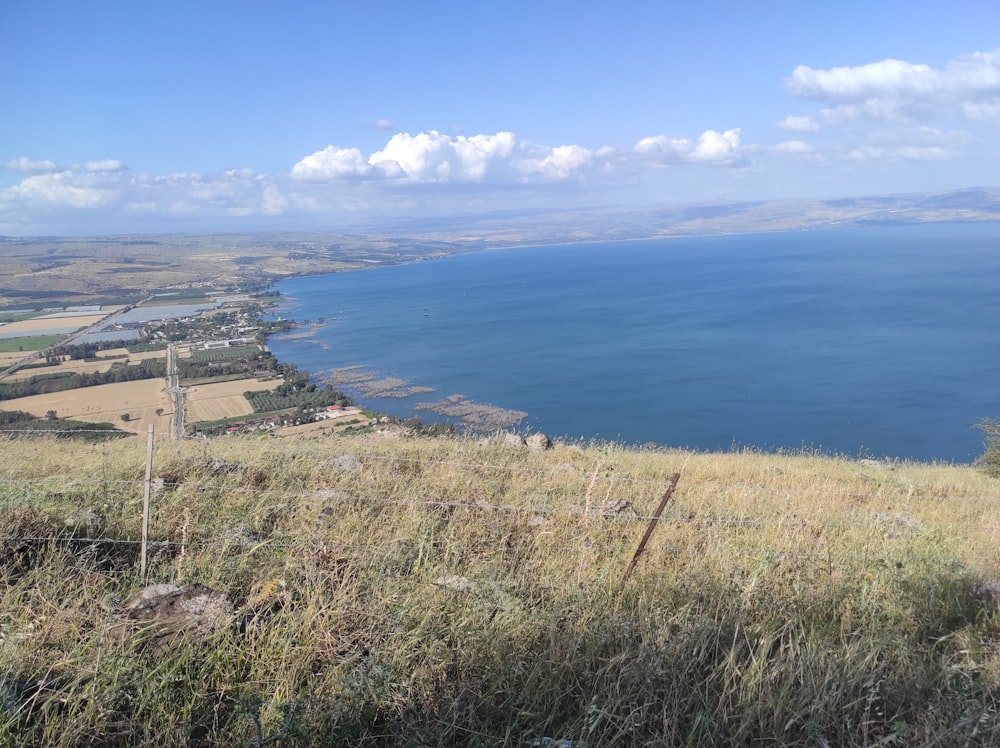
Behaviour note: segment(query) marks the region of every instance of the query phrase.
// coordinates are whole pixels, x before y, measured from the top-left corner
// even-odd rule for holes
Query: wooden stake
[[[140,566],[140,574],[142,582],[146,582],[148,535],[149,527],[153,456],[154,427],[151,423],[148,428],[147,441],[147,452],[143,507],[142,532]]]

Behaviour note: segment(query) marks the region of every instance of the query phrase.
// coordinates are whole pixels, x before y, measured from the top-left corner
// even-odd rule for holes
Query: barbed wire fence
[[[687,526],[702,531],[783,529],[817,536],[852,531],[880,531],[907,530],[906,521],[879,511],[858,512],[848,519],[822,520],[796,515],[774,517],[707,513],[676,505],[661,516],[636,510],[635,503],[651,504],[667,481],[615,473],[611,464],[569,475],[565,469],[377,454],[362,449],[351,455],[359,464],[389,462],[417,467],[450,469],[480,474],[509,472],[578,483],[581,505],[556,507],[547,503],[543,484],[534,500],[519,504],[477,500],[456,500],[364,490],[360,474],[353,490],[308,487],[283,488],[236,485],[225,481],[167,480],[156,476],[157,452],[164,464],[177,455],[170,447],[179,443],[171,434],[156,434],[151,426],[147,433],[144,474],[133,479],[109,478],[106,450],[101,475],[28,477],[12,469],[0,475],[0,486],[9,509],[54,495],[76,495],[81,501],[109,491],[134,496],[135,505],[142,507],[141,537],[105,537],[98,534],[12,535],[0,529],[0,542],[55,543],[70,539],[77,544],[102,544],[133,548],[138,551],[141,578],[146,578],[149,553],[201,548],[232,549],[234,540],[209,538],[159,539],[149,537],[155,499],[166,491],[182,489],[203,493],[252,493],[259,504],[320,501],[327,505],[340,503],[378,507],[408,507],[424,511],[459,510],[479,514],[522,515],[529,519],[603,522],[620,525],[646,525],[657,518],[662,525]],[[885,559],[867,549],[803,549],[799,547],[746,547],[726,549],[729,555],[757,561],[814,560],[826,565],[838,563],[885,565]],[[839,491],[821,487],[791,489],[744,483],[719,484],[714,487],[719,493],[736,492],[749,503],[760,497],[785,500],[813,497],[842,498],[856,502],[874,502],[887,498],[882,491]],[[259,541],[258,546],[315,553],[374,554],[395,552],[399,542],[371,543],[272,537]],[[575,540],[566,536],[561,541],[545,543],[545,551],[552,553],[589,552],[622,553],[621,542],[596,545],[592,539]],[[605,507],[592,507],[589,498],[598,479],[607,484],[606,497],[612,496],[612,484],[636,502],[619,500],[630,508],[630,512],[604,512]],[[972,533],[998,535],[1000,524],[973,523],[960,519],[935,525],[935,531],[957,539]],[[934,493],[906,496],[908,502],[971,502],[1000,507],[1000,495],[953,496]],[[17,439],[51,435],[108,434],[101,430],[54,430],[0,429],[0,438]],[[427,554],[483,552],[484,548],[455,544],[422,549]],[[936,554],[910,555],[908,562],[953,564],[953,560]],[[288,441],[288,451],[300,454],[311,449],[323,453],[323,446],[307,447],[303,441]],[[189,436],[186,440],[205,444],[204,459],[208,461],[215,441]],[[0,455],[0,470],[6,459]],[[675,553],[687,552],[682,546]]]

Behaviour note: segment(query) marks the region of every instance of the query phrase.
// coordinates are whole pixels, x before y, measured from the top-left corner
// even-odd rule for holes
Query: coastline
[[[397,377],[386,376],[362,363],[317,371],[305,370],[311,381],[321,385],[327,385],[347,395],[363,410],[404,420],[417,419],[423,425],[451,424],[473,434],[485,434],[506,430],[516,431],[529,414],[525,411],[506,409],[487,403],[478,403],[461,394],[453,393],[433,400],[418,402],[412,405],[413,416],[386,412],[370,405],[376,400],[399,401],[421,395],[430,395],[437,392],[434,388],[412,383]],[[297,322],[290,320],[295,326],[289,331],[264,335],[264,347],[273,354],[271,339],[304,340],[312,338],[328,323],[309,321]],[[444,417],[429,424],[423,424],[422,414],[431,414]],[[278,361],[299,367],[299,363],[292,359]],[[277,288],[271,288],[277,296],[276,306],[282,298]],[[327,346],[320,344],[324,349],[329,350]]]

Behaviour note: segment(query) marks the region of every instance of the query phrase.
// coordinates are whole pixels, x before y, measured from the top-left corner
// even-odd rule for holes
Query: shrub
[[[983,455],[977,460],[977,464],[989,475],[1000,478],[1000,423],[986,418],[975,426],[986,434],[986,449]]]

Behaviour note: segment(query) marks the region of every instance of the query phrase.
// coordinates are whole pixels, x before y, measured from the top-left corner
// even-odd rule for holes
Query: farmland
[[[0,338],[0,354],[12,353],[17,355],[9,356],[11,364],[23,357],[24,353],[35,351],[57,344],[63,339],[64,335],[27,335],[7,338]]]
[[[21,336],[41,335],[49,331],[69,329],[80,329],[95,324],[115,310],[108,310],[102,313],[83,316],[59,316],[51,315],[26,319],[0,326],[0,333],[5,338]]]
[[[169,397],[164,391],[164,379],[158,378],[89,387],[18,398],[3,403],[3,410],[22,410],[42,418],[50,411],[55,411],[58,417],[96,423],[107,422],[135,433],[144,433],[150,424],[165,432],[169,429],[171,404]],[[121,421],[121,415],[129,413],[129,421]],[[158,416],[157,410],[163,411]]]
[[[193,423],[239,417],[253,413],[253,408],[243,394],[249,390],[271,390],[280,385],[282,381],[277,379],[266,382],[259,382],[255,378],[198,385],[187,390],[187,410],[186,419],[189,423]]]

